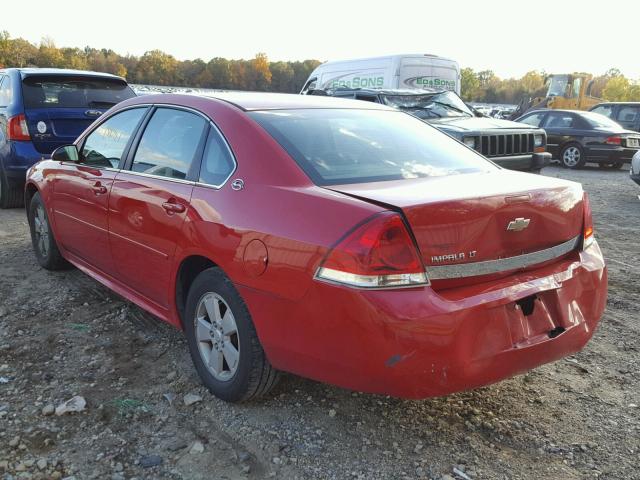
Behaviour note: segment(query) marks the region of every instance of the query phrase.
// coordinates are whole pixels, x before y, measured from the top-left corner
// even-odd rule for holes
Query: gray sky
[[[58,46],[110,48],[119,53],[140,55],[150,49],[160,49],[180,59],[223,57],[232,58],[251,58],[258,52],[265,52],[271,60],[298,60],[312,58],[328,60],[395,53],[432,53],[456,59],[462,67],[492,70],[502,77],[520,76],[533,69],[554,73],[584,71],[600,74],[612,66],[618,68],[628,77],[640,79],[640,62],[638,58],[640,2],[636,0],[583,1],[567,0],[482,0],[414,1],[387,2],[335,0],[305,1],[274,0],[174,1],[157,0],[153,2],[112,0],[101,2],[75,0],[58,2],[31,0],[27,2],[8,2],[4,5],[0,30],[8,30],[11,36],[38,42],[45,36],[51,37]]]

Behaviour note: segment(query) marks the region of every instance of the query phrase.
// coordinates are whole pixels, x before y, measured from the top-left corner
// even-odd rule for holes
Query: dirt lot
[[[602,324],[591,343],[582,353],[490,387],[437,399],[409,401],[355,393],[287,375],[272,395],[262,401],[234,406],[218,401],[201,388],[180,333],[156,320],[76,270],[57,273],[43,271],[34,260],[23,210],[0,211],[0,477],[5,479],[22,478],[128,479],[135,478],[190,479],[298,478],[303,479],[588,479],[640,479],[640,325],[638,321],[640,254],[638,239],[640,216],[639,188],[628,179],[628,172],[591,169],[575,172],[550,167],[543,174],[581,181],[591,196],[598,238],[610,265],[609,303]],[[50,411],[76,394],[85,397],[88,407],[81,413],[57,416]],[[183,402],[186,394],[200,395],[202,400],[188,406]]]

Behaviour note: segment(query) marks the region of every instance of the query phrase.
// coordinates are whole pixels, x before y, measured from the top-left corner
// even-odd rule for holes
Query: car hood
[[[529,125],[512,121],[485,117],[450,117],[448,118],[429,119],[429,123],[440,128],[458,131],[477,131],[493,129],[507,129],[512,130],[516,129],[531,130],[536,128]]]

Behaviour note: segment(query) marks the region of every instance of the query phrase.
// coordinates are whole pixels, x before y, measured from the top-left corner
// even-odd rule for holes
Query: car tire
[[[227,402],[237,402],[249,400],[266,394],[276,385],[280,373],[270,365],[259,340],[256,330],[245,302],[227,276],[218,268],[209,268],[198,275],[189,289],[183,324],[192,360],[203,383],[212,394]]]
[[[599,164],[599,168],[609,170],[613,170],[620,169],[624,166],[624,162],[609,162],[607,163],[601,163]]]
[[[31,236],[33,248],[38,262],[42,267],[48,270],[62,270],[70,267],[70,264],[62,257],[53,234],[45,206],[38,191],[33,197],[29,206],[28,215],[28,220]]]
[[[567,168],[576,169],[581,168],[586,164],[584,151],[582,147],[577,143],[569,143],[562,148],[560,155],[560,160],[563,166]]]
[[[0,208],[4,209],[20,207],[24,202],[22,189],[10,182],[7,177],[2,167],[0,167]]]

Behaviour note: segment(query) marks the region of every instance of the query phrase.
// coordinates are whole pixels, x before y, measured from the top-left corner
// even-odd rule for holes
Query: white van
[[[325,90],[343,87],[354,88],[415,89],[429,88],[455,91],[459,96],[460,92],[460,69],[457,61],[429,54],[406,54],[337,61],[332,61],[321,64],[312,72],[300,93],[305,94],[312,90]]]

